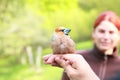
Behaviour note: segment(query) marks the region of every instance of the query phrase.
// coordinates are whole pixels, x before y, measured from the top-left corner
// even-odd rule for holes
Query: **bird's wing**
[[[74,42],[69,36],[65,35],[58,35],[54,33],[53,36],[53,37],[52,41],[51,46],[53,50],[53,53],[56,54],[63,54],[70,53],[74,53],[75,49],[75,43]]]

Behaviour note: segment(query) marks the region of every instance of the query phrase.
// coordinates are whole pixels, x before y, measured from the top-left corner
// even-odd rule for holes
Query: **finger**
[[[64,60],[60,57],[56,57],[55,60],[60,66],[64,68],[66,65],[65,60]]]
[[[74,73],[76,69],[71,66],[70,64],[71,62],[65,60],[60,58],[61,57],[56,57],[55,59],[57,63],[61,66],[62,66],[62,67],[67,74],[68,74],[68,76],[72,73]]]
[[[43,60],[45,61],[49,60],[47,59],[53,54],[51,54],[43,56]]]
[[[66,68],[67,65],[71,65],[71,63],[73,63],[68,60],[63,59],[62,56],[57,57],[55,59],[56,63],[60,65],[61,67]]]
[[[56,55],[54,55],[50,56],[47,60],[46,63],[51,64],[55,62],[55,59]]]
[[[50,65],[61,68],[61,66],[57,63],[53,63]]]
[[[64,69],[64,70],[68,75],[68,77],[71,73],[75,73],[76,72],[76,68],[75,70],[71,65],[67,65]]]
[[[65,54],[65,55],[62,55],[62,58],[66,60],[69,60],[70,62],[78,62],[82,60],[84,60],[83,56],[78,54]],[[78,60],[79,60],[79,61]]]
[[[82,55],[78,54],[66,54],[61,56],[64,58],[70,59],[68,58],[72,59],[75,59],[75,57],[78,58],[78,57],[82,57]]]

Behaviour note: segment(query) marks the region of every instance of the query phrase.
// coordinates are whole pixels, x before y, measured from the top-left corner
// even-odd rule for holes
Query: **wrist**
[[[100,80],[98,76],[91,70],[91,71],[88,72],[90,73],[87,73],[83,76],[81,77],[83,78],[78,80]]]

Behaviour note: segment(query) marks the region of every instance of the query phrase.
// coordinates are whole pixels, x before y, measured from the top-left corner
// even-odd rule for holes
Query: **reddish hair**
[[[107,12],[102,12],[104,13],[100,14],[100,16],[98,16],[94,24],[94,30],[102,21],[107,20],[114,24],[119,31],[120,29],[120,19],[114,12],[110,11],[105,11]]]

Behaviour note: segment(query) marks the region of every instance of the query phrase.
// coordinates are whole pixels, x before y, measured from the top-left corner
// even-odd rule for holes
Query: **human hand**
[[[45,64],[49,64],[53,66],[60,67],[61,67],[55,60],[56,57],[61,57],[61,55],[55,54],[57,55],[53,54],[51,54],[43,56],[43,60]]]
[[[71,54],[57,55],[49,54],[51,55],[47,55],[43,57],[44,62],[45,64],[49,64],[53,66],[62,67],[65,71],[69,77],[70,79],[71,80],[99,80],[99,79],[96,75],[92,70],[89,65],[81,55],[75,54]]]
[[[55,60],[62,68],[63,66],[63,68],[67,74],[70,79],[71,80],[99,80],[99,79],[96,75],[92,70],[89,65],[81,55],[75,54],[67,54],[63,55],[61,57],[57,56],[56,56]]]

